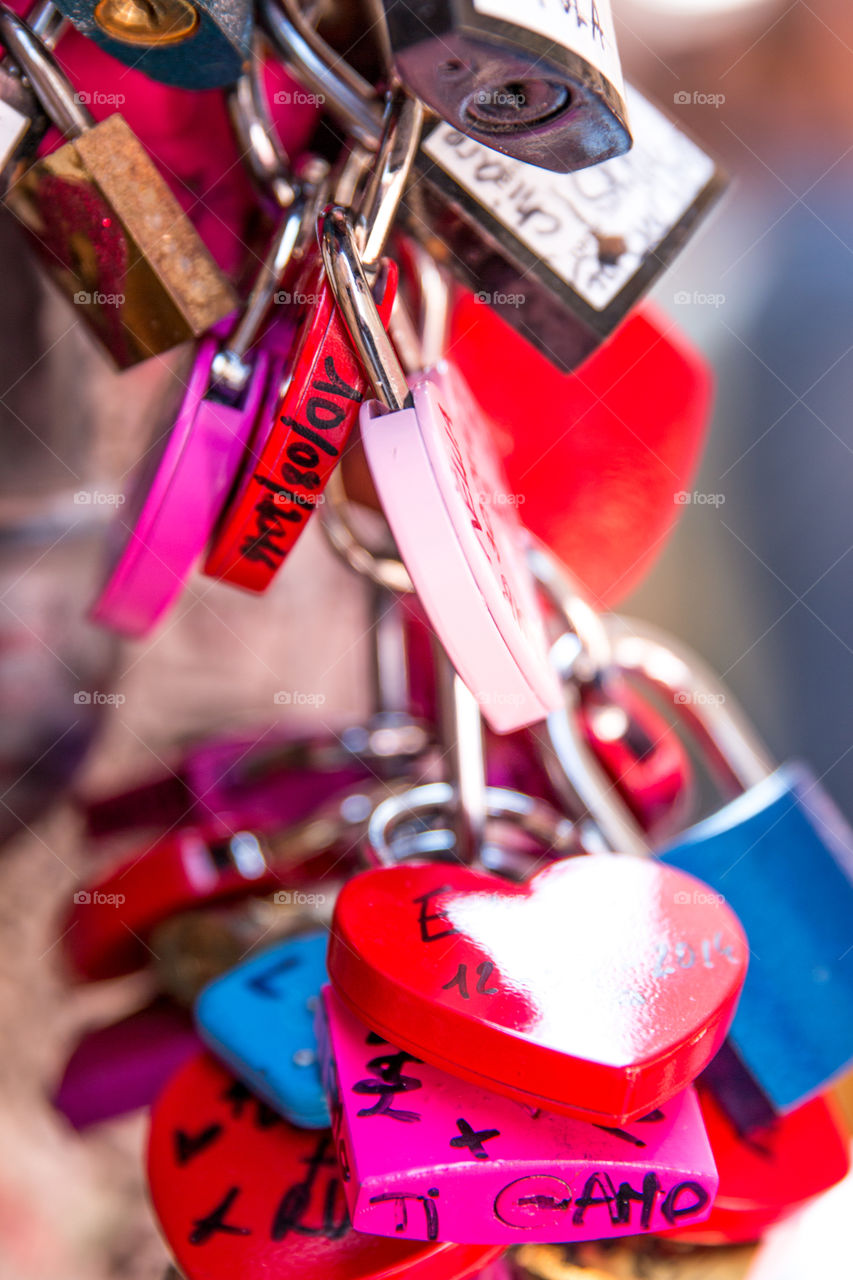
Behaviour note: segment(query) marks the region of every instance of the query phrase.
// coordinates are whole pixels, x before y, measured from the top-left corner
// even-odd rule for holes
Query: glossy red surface
[[[243,856],[235,857],[227,834],[217,840],[196,828],[184,828],[146,847],[75,894],[71,911],[61,929],[64,951],[77,977],[95,981],[131,972],[152,959],[145,940],[159,923],[180,911],[275,891],[321,875],[331,861],[340,867],[339,852],[280,869],[268,864],[259,848],[250,845]]]
[[[623,683],[617,704],[594,694],[583,699],[580,714],[586,738],[627,805],[645,831],[660,836],[684,829],[693,791],[693,771],[687,751],[681,739],[657,710],[631,687]]]
[[[314,262],[302,275],[294,296],[305,298],[293,347],[292,362],[286,389],[271,424],[223,516],[204,567],[204,573],[256,592],[265,591],[304,529],[346,445],[367,390],[366,379],[343,322],[338,313],[321,262]],[[389,320],[397,282],[396,265],[389,263],[379,311],[384,324]]]
[[[454,310],[451,339],[453,358],[494,428],[511,491],[524,496],[523,522],[566,562],[597,606],[612,605],[629,593],[664,546],[665,538],[683,509],[674,495],[690,489],[709,422],[712,393],[711,369],[670,320],[646,304],[637,309],[604,345],[571,374],[563,374],[492,311],[468,293],[462,293]]]
[[[330,1132],[296,1130],[255,1098],[209,1055],[198,1056],[173,1078],[153,1108],[148,1153],[150,1197],[164,1234],[185,1280],[261,1280],[262,1276],[296,1280],[462,1280],[495,1259],[501,1251],[493,1246],[467,1246],[388,1239],[354,1232],[350,1226]]]
[[[519,886],[467,868],[436,864],[399,866],[361,873],[346,885],[337,901],[329,954],[329,974],[337,990],[358,1016],[392,1043],[456,1075],[533,1105],[595,1121],[624,1123],[654,1109],[693,1080],[716,1052],[731,1020],[746,971],[747,944],[738,920],[720,897],[691,877],[648,860],[601,855],[564,860]]]
[[[704,1088],[699,1091],[702,1112],[719,1175],[719,1190],[710,1214],[704,1222],[665,1234],[670,1237],[708,1245],[746,1242],[758,1239],[765,1229],[809,1199],[843,1180],[850,1168],[849,1140],[840,1112],[829,1098],[817,1097],[768,1126],[745,1137],[739,1135],[710,1093]]]

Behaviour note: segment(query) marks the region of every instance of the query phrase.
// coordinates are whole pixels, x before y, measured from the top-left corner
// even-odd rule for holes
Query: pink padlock
[[[263,330],[267,312],[313,209],[313,197],[307,193],[297,196],[278,229],[242,313],[228,338],[218,340],[209,335],[200,345],[176,421],[159,454],[153,451],[139,479],[127,516],[121,511],[116,529],[118,541],[108,579],[93,609],[94,620],[132,637],[146,636],[178,597],[193,566],[210,539],[228,495],[245,462],[263,442],[254,436],[273,420],[273,409],[279,398],[284,359],[291,331],[280,319]],[[249,354],[260,332],[258,348]],[[152,480],[146,473],[154,465]]]
[[[490,727],[506,733],[538,721],[561,705],[561,690],[549,663],[545,629],[525,557],[524,536],[513,499],[505,483],[489,431],[460,375],[446,361],[435,365],[408,383],[381,325],[362,270],[348,211],[336,207],[325,213],[322,237],[325,264],[337,301],[379,399],[361,407],[360,428],[370,470],[392,533],[426,612],[456,670],[476,698]]]
[[[394,1048],[370,1030],[326,986],[318,1022],[318,1035],[338,1157],[353,1225],[357,1231],[411,1239],[502,1244],[572,1242],[667,1230],[679,1223],[698,1222],[709,1215],[719,1181],[696,1096],[690,1087],[650,1114],[622,1128],[605,1127],[535,1110],[459,1079]]]

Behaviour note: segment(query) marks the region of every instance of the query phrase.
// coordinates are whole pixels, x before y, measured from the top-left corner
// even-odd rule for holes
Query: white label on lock
[[[29,128],[30,119],[8,103],[0,100],[0,154],[10,159]]]
[[[713,177],[716,166],[709,156],[636,91],[629,88],[628,99],[635,144],[630,152],[572,174],[558,174],[501,155],[441,122],[422,144],[423,151],[453,178],[455,182],[597,312],[605,309],[636,274],[647,257],[665,240]]]
[[[530,30],[570,50],[599,70],[624,98],[624,88],[612,14],[609,0],[522,0],[473,0],[474,9],[482,15]]]

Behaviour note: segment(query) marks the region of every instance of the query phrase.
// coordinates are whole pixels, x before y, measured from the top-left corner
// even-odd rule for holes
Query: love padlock
[[[593,165],[629,149],[631,142],[619,59],[609,0],[567,5],[560,0],[521,10],[509,0],[440,0],[425,11],[397,0],[383,0],[385,23],[395,65],[402,80],[440,116],[464,134],[497,151],[546,169],[564,172]]]
[[[199,335],[234,309],[236,299],[232,290],[146,152],[118,113],[97,124],[48,49],[20,18],[5,6],[0,11],[0,38],[28,78],[48,114],[69,141],[57,151],[36,161],[10,190],[5,200],[30,234],[30,241],[44,266],[118,367],[125,368]]]
[[[634,1234],[702,1220],[710,1210],[718,1181],[695,1094],[689,1089],[628,1128],[603,1127],[537,1111],[458,1079],[392,1045],[362,1024],[328,988],[324,989],[321,1043],[336,1149],[353,1224],[358,1231],[415,1239],[492,1242],[510,1245],[523,1241],[570,1241]]]
[[[297,1127],[328,1128],[329,1115],[322,1086],[314,1026],[321,988],[326,981],[325,959],[328,937],[325,929],[289,939],[240,964],[203,989],[196,1002],[194,1012],[199,1034],[210,1049],[256,1094]]]
[[[365,1235],[351,1228],[331,1133],[297,1130],[279,1117],[211,1057],[203,1054],[180,1071],[162,1094],[152,1112],[147,1161],[150,1196],[165,1239],[186,1280],[254,1280],[263,1275],[285,1275],[290,1280],[314,1280],[326,1276],[341,1280],[456,1280],[473,1275],[499,1256],[495,1246],[427,1243]]]
[[[454,666],[477,699],[489,724],[499,732],[520,728],[539,719],[560,702],[559,687],[549,664],[544,627],[524,554],[522,530],[481,419],[467,389],[449,364],[440,364],[413,381],[411,390],[378,317],[360,262],[349,213],[335,207],[324,214],[322,246],[327,273],[349,332],[365,363],[379,401],[366,403],[359,419],[362,439],[383,509],[419,597]]]
[[[188,827],[154,842],[75,892],[63,944],[73,972],[82,980],[98,980],[133,971],[153,958],[146,942],[155,928],[171,917],[194,908],[316,885],[316,892],[326,892],[354,860],[371,808],[388,790],[382,783],[352,787],[334,796],[302,822],[262,835],[246,830],[211,832]]]
[[[738,911],[750,943],[750,968],[729,1038],[738,1058],[775,1108],[784,1113],[812,1096],[853,1061],[853,960],[850,953],[850,919],[853,908],[853,833],[818,781],[804,765],[788,764],[776,770],[730,694],[697,657],[632,620],[615,629],[614,649],[617,662],[669,698],[727,793],[736,797],[668,844],[659,855],[664,863],[701,877]]]
[[[237,485],[222,519],[203,570],[206,574],[252,591],[266,591],[323,497],[323,492],[345,449],[367,387],[363,373],[335,304],[321,261],[311,259],[296,286],[296,299],[301,311],[282,396],[271,417],[271,427]],[[390,99],[385,126],[370,185],[364,195],[365,249],[374,267],[378,312],[387,325],[396,292],[397,276],[395,264],[380,259],[402,188],[401,174],[396,171],[400,148],[411,156],[420,123],[419,108],[398,95]]]
[[[748,947],[738,920],[720,897],[689,876],[644,858],[591,854],[554,863],[519,885],[458,864],[385,865],[356,876],[343,887],[335,906],[327,961],[332,985],[353,1013],[390,1043],[452,1075],[533,1106],[604,1124],[624,1124],[652,1111],[688,1085],[709,1062],[725,1037],[745,974]],[[394,830],[422,814],[422,806],[403,795],[380,805],[369,826],[371,856],[381,862],[394,861]],[[547,822],[536,824],[541,849],[548,850]]]
[[[112,1024],[86,1032],[74,1046],[52,1098],[53,1105],[78,1131],[151,1105],[171,1077],[188,1059],[196,1057],[203,1046],[193,1027],[188,1013],[169,1000],[158,996],[153,1002]]]
[[[747,1137],[740,1136],[710,1093],[701,1087],[699,1093],[703,1118],[719,1175],[719,1189],[709,1216],[700,1224],[684,1223],[671,1231],[672,1238],[713,1246],[758,1240],[768,1227],[845,1178],[850,1168],[850,1139],[839,1111],[827,1098],[819,1096]]]
[[[524,524],[569,567],[597,607],[610,606],[634,587],[662,549],[683,507],[679,501],[691,488],[710,420],[713,377],[708,363],[671,321],[646,303],[635,310],[573,374],[561,372],[531,344],[531,333],[519,333],[473,293],[459,292],[452,314],[450,341],[453,357],[491,428],[511,492],[523,499]],[[527,427],[533,419],[538,424],[535,433]]]

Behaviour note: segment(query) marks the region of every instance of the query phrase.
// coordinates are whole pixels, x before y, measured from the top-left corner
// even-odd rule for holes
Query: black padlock
[[[397,74],[414,94],[462,133],[505,155],[550,170],[564,173],[590,166],[629,150],[632,142],[610,0],[540,0],[523,4],[514,0],[381,0],[391,53]]]

